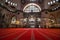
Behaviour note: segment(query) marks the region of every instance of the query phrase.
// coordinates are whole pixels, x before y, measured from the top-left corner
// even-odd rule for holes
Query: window
[[[16,22],[16,17],[12,17],[11,24],[15,24]]]
[[[51,5],[49,1],[48,4],[49,5]]]
[[[56,0],[57,3],[59,0]]]
[[[30,6],[27,8],[26,8],[25,12],[39,12],[39,10],[36,6],[32,5]]]
[[[12,1],[10,0],[5,0],[5,2]]]
[[[26,19],[25,17],[24,22],[27,22],[27,18]]]
[[[48,5],[52,5],[52,4],[56,3],[56,0],[54,0],[49,2],[48,1]]]
[[[38,6],[38,5],[34,3],[29,3],[31,4],[26,5],[23,10],[25,12],[40,12],[41,10],[40,6]]]
[[[35,22],[35,19],[34,18],[30,18],[29,21],[32,22],[32,21]]]
[[[51,3],[50,1],[51,5],[53,4],[52,0]]]
[[[8,0],[5,0],[5,2],[8,2]]]
[[[53,0],[53,4],[54,3],[57,1]]]
[[[39,18],[36,19],[38,20],[36,21],[41,22],[41,19]]]
[[[35,0],[29,0],[32,1],[37,1]]]

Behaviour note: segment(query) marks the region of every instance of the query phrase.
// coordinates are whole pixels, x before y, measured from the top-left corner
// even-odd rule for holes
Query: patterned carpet
[[[0,40],[60,40],[60,29],[47,29],[35,28],[0,28]]]

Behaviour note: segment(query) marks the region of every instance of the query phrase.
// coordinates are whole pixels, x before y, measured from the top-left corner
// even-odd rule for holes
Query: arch
[[[16,18],[14,15],[11,20],[11,24],[15,24],[17,19]]]
[[[28,9],[33,9],[34,12],[40,12],[41,11],[41,7],[38,5],[34,3],[29,3],[29,4],[27,4],[23,9],[24,12],[27,12]],[[32,10],[28,11],[29,13]],[[34,9],[38,11],[34,11]],[[33,9],[33,8],[35,8]]]

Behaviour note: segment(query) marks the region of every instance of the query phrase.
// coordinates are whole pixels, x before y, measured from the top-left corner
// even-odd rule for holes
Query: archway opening
[[[40,27],[39,23],[40,24],[40,19],[39,16],[41,16],[39,15],[41,10],[41,7],[38,5],[34,3],[30,3],[28,4],[23,8],[23,10],[25,13],[24,14],[26,14],[24,15],[25,17],[24,19],[26,19],[27,18],[27,20],[25,20],[26,22],[23,22],[26,23],[28,27],[34,28],[39,26]],[[26,15],[26,16],[25,15]],[[39,19],[38,18],[39,18]],[[39,20],[39,21],[38,21]],[[38,25],[38,26],[37,26]]]

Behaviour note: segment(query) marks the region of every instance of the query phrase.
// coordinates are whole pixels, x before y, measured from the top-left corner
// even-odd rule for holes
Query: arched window
[[[23,11],[26,12],[40,12],[41,10],[40,6],[34,3],[29,3],[31,4],[27,4],[24,8]]]
[[[11,22],[11,24],[15,24],[17,19],[15,18],[17,17],[13,16]]]
[[[29,0],[32,1],[37,1],[35,0]]]

